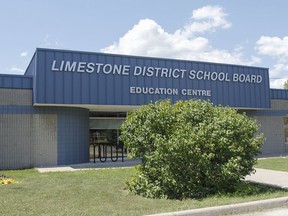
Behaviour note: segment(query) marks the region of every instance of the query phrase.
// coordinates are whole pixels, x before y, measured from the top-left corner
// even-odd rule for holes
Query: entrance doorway
[[[94,163],[98,160],[101,162],[105,162],[108,160],[115,162],[120,160],[123,162],[125,157],[127,157],[127,151],[123,143],[119,139],[120,133],[120,129],[122,122],[127,118],[122,114],[120,117],[119,114],[112,114],[94,113],[90,113],[90,160],[92,159]]]

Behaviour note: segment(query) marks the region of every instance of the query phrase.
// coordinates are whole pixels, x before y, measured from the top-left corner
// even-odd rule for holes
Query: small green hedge
[[[179,101],[175,104],[171,104],[169,100],[148,104],[130,113],[121,128],[121,136],[120,138],[129,149],[130,157],[135,158],[141,158],[142,163],[137,169],[137,173],[127,182],[129,190],[137,194],[151,198],[166,198],[173,199],[196,198],[201,198],[211,194],[226,192],[233,192],[241,180],[253,171],[253,166],[256,162],[254,158],[259,152],[260,147],[264,140],[263,135],[254,136],[258,129],[256,122],[245,115],[239,114],[235,109],[218,106],[213,106],[211,103],[199,100]]]

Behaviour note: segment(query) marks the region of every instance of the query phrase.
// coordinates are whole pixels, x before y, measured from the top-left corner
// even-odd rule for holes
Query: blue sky
[[[240,1],[232,0],[179,0],[81,0],[0,0],[0,73],[9,74],[23,74],[37,47],[87,51],[117,53],[135,55],[195,60],[266,67],[270,68],[270,84],[272,88],[282,88],[284,82],[288,77],[288,0],[244,0]]]

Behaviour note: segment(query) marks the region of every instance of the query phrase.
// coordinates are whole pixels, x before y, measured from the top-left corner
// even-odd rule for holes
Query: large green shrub
[[[135,158],[141,158],[142,164],[137,167],[137,172],[128,182],[128,186],[131,191],[137,194],[152,198],[159,198],[163,197],[172,199],[197,198],[220,192],[233,192],[239,182],[247,175],[253,171],[253,166],[256,162],[254,158],[259,152],[260,147],[264,140],[263,135],[254,136],[259,127],[254,120],[250,119],[245,115],[239,114],[235,109],[218,106],[213,106],[211,103],[199,100],[179,101],[174,105],[168,100],[149,104],[131,112],[121,127],[122,134],[120,138],[129,149],[130,157]]]

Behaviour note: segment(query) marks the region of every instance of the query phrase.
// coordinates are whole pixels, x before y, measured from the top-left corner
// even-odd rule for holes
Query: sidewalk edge
[[[243,203],[226,205],[213,207],[204,208],[188,210],[173,212],[155,214],[149,215],[152,216],[197,216],[215,216],[233,214],[237,214],[250,212],[255,211],[270,209],[286,206],[288,206],[288,196],[284,197],[270,199],[255,201]]]

